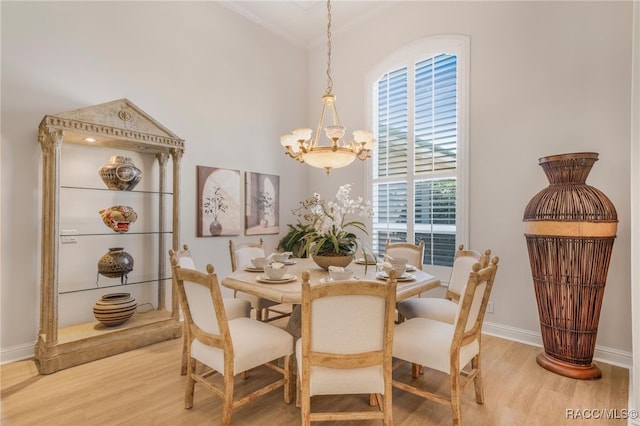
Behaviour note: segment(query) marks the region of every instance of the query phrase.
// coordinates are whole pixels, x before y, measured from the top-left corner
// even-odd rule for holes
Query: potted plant
[[[292,212],[298,217],[298,225],[291,230],[291,241],[304,241],[303,251],[311,256],[318,265],[326,269],[330,266],[347,266],[352,260],[358,248],[366,245],[348,228],[354,228],[366,234],[365,225],[359,221],[348,221],[347,216],[354,214],[363,217],[373,216],[373,211],[369,202],[364,202],[361,198],[353,201],[350,197],[351,186],[347,184],[340,187],[333,201],[326,201],[317,193],[312,197],[301,202],[301,206]]]
[[[204,199],[203,206],[205,215],[213,215],[213,220],[209,227],[211,235],[220,235],[222,231],[222,227],[218,220],[219,214],[228,210],[228,206],[222,193],[221,187],[215,186],[212,194]]]
[[[257,195],[254,200],[258,209],[261,212],[262,218],[259,224],[263,227],[267,227],[269,224],[269,218],[273,213],[274,204],[274,200],[273,196],[269,193],[265,191],[259,191]]]

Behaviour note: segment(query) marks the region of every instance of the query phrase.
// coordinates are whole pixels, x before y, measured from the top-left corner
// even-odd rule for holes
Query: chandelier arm
[[[313,149],[319,146],[320,136],[324,119],[326,109],[327,105],[327,98],[323,97],[322,101],[323,103],[320,118],[318,122],[318,124],[315,135],[311,142],[310,141],[309,149]]]

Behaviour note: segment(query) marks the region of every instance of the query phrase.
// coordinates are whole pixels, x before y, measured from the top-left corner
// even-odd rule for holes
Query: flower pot
[[[103,296],[95,304],[93,308],[94,315],[97,320],[104,325],[110,327],[122,324],[132,317],[137,308],[137,301],[128,293],[111,293]]]
[[[126,282],[127,274],[133,270],[134,262],[133,257],[122,248],[118,247],[119,248],[109,248],[109,251],[102,256],[98,261],[97,268],[98,266],[98,273],[109,278],[120,278],[122,283]]]
[[[615,208],[605,194],[585,183],[588,173],[598,157],[598,153],[576,153],[542,157],[539,162],[551,184],[533,197],[526,207],[524,215],[525,233],[539,314],[544,353],[537,357],[538,364],[548,370],[561,375],[578,379],[596,379],[602,377],[599,368],[592,363],[600,312],[610,258],[617,229],[617,216]]]
[[[133,164],[131,158],[122,156],[111,156],[109,162],[98,170],[103,181],[109,189],[129,191],[133,189],[140,181],[142,177],[142,171]]]
[[[313,261],[320,267],[328,271],[329,266],[345,267],[349,265],[353,261],[354,255],[338,256],[328,256],[313,254],[312,257]]]

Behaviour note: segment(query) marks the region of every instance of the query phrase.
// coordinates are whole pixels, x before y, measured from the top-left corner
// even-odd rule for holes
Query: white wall
[[[278,136],[306,118],[306,53],[213,2],[2,2],[2,221],[1,344],[3,361],[18,356],[32,354],[38,330],[39,306],[41,151],[37,138],[38,125],[45,114],[53,114],[126,97],[187,142],[182,164],[181,238],[191,247],[198,265],[213,263],[221,277],[229,273],[228,237],[195,238],[196,164],[281,175],[281,225],[288,222],[286,215],[305,194],[306,176],[302,167],[298,167],[285,157]],[[276,247],[278,235],[264,236],[268,251]],[[82,259],[94,265],[98,259]]]
[[[539,323],[522,223],[524,208],[531,197],[548,184],[538,163],[538,157],[568,152],[593,151],[601,154],[587,182],[606,193],[616,206],[620,220],[604,298],[597,344],[614,359],[629,364],[631,348],[630,263],[630,103],[631,79],[632,2],[399,2],[365,23],[345,33],[334,33],[332,63],[334,88],[343,124],[351,130],[365,126],[366,120],[364,80],[370,70],[396,49],[415,40],[437,34],[462,34],[470,36],[470,236],[469,247],[480,250],[491,248],[501,259],[492,298],[496,313],[485,318],[493,331],[531,341],[539,341]],[[363,193],[362,178],[366,163],[335,171],[328,180],[320,170],[310,174],[312,189],[331,195],[340,183],[347,181],[355,183],[354,193]],[[317,116],[320,96],[325,89],[326,49],[323,44],[312,51],[309,60],[309,100],[310,120]],[[336,26],[341,16],[333,16]]]

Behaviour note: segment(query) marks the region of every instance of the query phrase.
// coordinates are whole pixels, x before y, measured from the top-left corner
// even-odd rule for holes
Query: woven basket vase
[[[524,213],[525,233],[538,309],[544,350],[537,358],[538,364],[548,370],[561,375],[578,379],[597,379],[601,377],[600,369],[592,363],[603,296],[610,258],[617,229],[617,215],[615,207],[605,194],[585,183],[592,166],[598,159],[598,153],[570,153],[539,158],[539,163],[551,184],[529,200]]]

